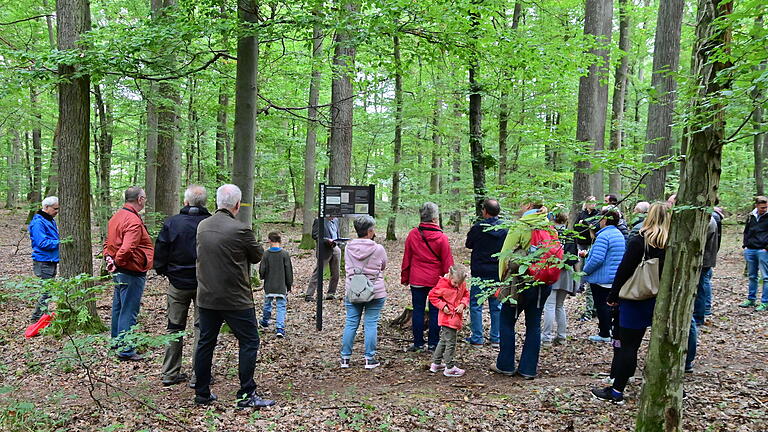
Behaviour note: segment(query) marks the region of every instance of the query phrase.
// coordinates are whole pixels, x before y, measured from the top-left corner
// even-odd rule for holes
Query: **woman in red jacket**
[[[437,205],[431,202],[425,202],[420,209],[420,225],[409,232],[406,240],[401,272],[401,284],[410,286],[412,296],[413,314],[412,320],[413,344],[406,351],[413,352],[423,350],[424,340],[424,315],[429,292],[437,283],[439,278],[446,273],[454,263],[448,238],[439,227],[439,210]],[[439,341],[438,309],[429,303],[429,316],[428,349],[433,352]]]

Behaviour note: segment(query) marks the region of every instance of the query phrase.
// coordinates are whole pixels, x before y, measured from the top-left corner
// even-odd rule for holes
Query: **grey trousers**
[[[36,276],[41,279],[51,279],[56,277],[57,271],[57,263],[53,262],[33,261],[33,271]],[[47,309],[47,304],[50,298],[49,292],[42,292],[39,298],[34,312],[31,318],[32,321],[36,321],[40,319],[43,314],[43,311]]]
[[[449,369],[455,366],[454,357],[458,330],[445,326],[441,326],[440,339],[433,355],[432,363],[439,364],[444,363],[448,369]]]
[[[185,331],[186,327],[190,304],[195,301],[196,295],[196,290],[184,290],[178,289],[170,285],[167,290],[167,315],[168,319],[167,330],[168,335]],[[179,337],[176,341],[171,341],[166,348],[162,369],[162,380],[172,380],[180,373],[182,364],[183,341],[183,337]],[[192,371],[194,367],[195,352],[197,347],[200,334],[199,325],[199,315],[197,307],[195,303],[194,310],[194,340],[192,346]]]
[[[339,282],[340,274],[340,261],[341,253],[340,249],[337,245],[333,250],[331,256],[325,256],[323,262],[323,269],[328,265],[330,265],[330,280],[326,294],[335,294]],[[317,275],[318,268],[316,264],[315,266],[306,292],[306,296],[314,296],[318,284]]]

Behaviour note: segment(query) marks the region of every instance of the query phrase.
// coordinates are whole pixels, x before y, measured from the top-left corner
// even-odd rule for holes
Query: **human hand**
[[[106,270],[111,273],[115,272],[116,270],[116,265],[114,262],[114,258],[110,256],[106,256],[105,258],[106,264]]]
[[[465,305],[462,303],[456,308],[456,312],[457,314],[461,314],[465,309]]]
[[[578,251],[578,256],[583,258],[587,256],[588,255],[588,251],[586,250],[582,250]]]
[[[618,303],[616,302],[607,301],[606,304],[609,306],[613,307],[617,307],[618,305]]]
[[[450,314],[450,309],[447,305],[441,310],[446,314]]]

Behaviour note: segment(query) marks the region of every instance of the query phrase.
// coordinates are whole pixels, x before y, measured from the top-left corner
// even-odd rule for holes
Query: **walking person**
[[[167,334],[174,334],[186,331],[190,305],[194,303],[193,343],[192,348],[192,371],[194,371],[195,352],[199,339],[199,315],[196,301],[197,289],[196,264],[197,255],[196,246],[196,234],[199,223],[212,215],[205,207],[208,195],[204,186],[191,185],[184,191],[184,204],[179,213],[167,219],[164,223],[155,243],[154,261],[153,265],[158,275],[165,275],[170,283],[166,291],[167,301]],[[194,387],[195,377],[182,372],[183,333],[177,339],[170,341],[166,348],[161,375],[162,385],[169,386],[190,380],[190,385]]]
[[[445,377],[459,377],[465,374],[465,370],[456,367],[454,358],[458,332],[461,328],[463,323],[463,312],[469,306],[470,294],[466,287],[467,272],[465,267],[457,263],[450,267],[448,274],[440,278],[437,284],[429,293],[429,302],[440,310],[438,319],[441,330],[441,337],[432,357],[432,362],[429,369],[432,374],[442,370]]]
[[[614,379],[611,386],[592,389],[592,394],[599,399],[618,404],[624,403],[623,393],[629,379],[635,374],[638,352],[647,328],[651,326],[656,297],[640,301],[620,299],[619,294],[621,288],[633,275],[643,259],[659,258],[659,279],[662,273],[671,217],[671,212],[665,203],[653,203],[638,236],[631,237],[615,275],[614,281],[606,302],[619,308],[619,342],[612,359],[611,371]]]
[[[113,274],[114,287],[112,307],[111,336],[118,349],[117,359],[125,361],[140,361],[144,358],[138,354],[135,347],[122,343],[122,337],[136,325],[146,281],[146,272],[153,267],[154,247],[147,229],[139,213],[146,205],[146,193],[141,187],[131,186],[124,193],[125,202],[122,208],[113,215],[108,224],[108,231],[103,251],[108,271]]]
[[[59,212],[60,206],[58,198],[54,196],[48,196],[42,202],[42,208],[35,213],[28,226],[32,249],[33,271],[36,276],[43,280],[55,278],[57,273],[57,267],[59,260],[59,247],[60,241],[58,229],[55,218]],[[38,299],[36,307],[30,319],[33,323],[38,321],[47,309],[47,305],[50,298],[49,292],[43,291]]]
[[[768,210],[768,197],[758,195],[755,199],[754,209],[749,215],[743,233],[743,240],[742,245],[747,266],[749,278],[747,299],[738,306],[743,308],[754,307],[757,312],[768,310],[768,249],[768,218],[766,214]],[[757,303],[758,279],[762,274],[762,296],[759,306]]]
[[[259,267],[259,275],[263,282],[265,297],[260,325],[265,328],[269,326],[274,304],[276,310],[275,329],[275,335],[279,338],[285,338],[285,323],[287,308],[287,294],[291,291],[293,283],[293,271],[290,254],[282,246],[282,239],[279,232],[269,232],[268,239],[270,244]]]
[[[590,248],[589,252],[580,251],[580,256],[587,258],[583,269],[585,281],[589,283],[594,297],[598,320],[598,334],[589,336],[589,340],[595,342],[611,342],[611,310],[606,301],[613,284],[616,272],[624,254],[626,247],[625,237],[617,228],[620,218],[618,210],[613,207],[604,207],[600,213],[600,229],[597,233],[594,245]]]
[[[410,286],[413,309],[412,321],[413,343],[406,351],[410,352],[422,351],[424,347],[424,314],[428,303],[427,299],[429,292],[454,263],[448,238],[439,227],[439,208],[435,203],[425,202],[420,209],[420,217],[421,223],[410,231],[406,239],[401,269],[401,284]],[[429,325],[427,343],[427,349],[433,352],[439,341],[438,309],[429,302]]]
[[[494,284],[499,282],[499,274],[498,269],[499,263],[498,254],[501,250],[508,230],[497,228],[503,222],[498,218],[501,210],[498,201],[491,199],[483,201],[482,212],[483,219],[474,224],[466,236],[465,247],[472,250],[470,263],[472,277],[481,279],[481,284],[475,283],[471,284],[469,310],[471,334],[467,341],[471,346],[482,346],[485,342],[483,323],[483,303],[479,301],[479,297],[483,296],[483,291],[495,290]],[[490,318],[489,342],[494,349],[499,347],[499,316],[501,308],[498,300],[494,294],[486,297]]]
[[[588,196],[583,203],[581,212],[577,214],[574,225],[575,239],[577,246],[579,252],[584,251],[588,251],[594,242],[595,232],[599,231],[599,212],[596,208],[596,197],[592,196]],[[578,320],[583,322],[588,321],[596,316],[594,301],[589,283],[582,281],[585,301],[585,310]],[[583,268],[584,261],[581,257],[577,267],[579,271]]]
[[[345,269],[347,277],[346,286],[351,287],[353,277],[362,275],[370,282],[373,293],[371,300],[361,303],[352,303],[347,295],[344,300],[346,312],[346,319],[342,339],[340,368],[350,368],[353,345],[357,330],[362,318],[364,325],[364,369],[373,369],[381,365],[377,357],[378,325],[380,317],[387,295],[383,275],[387,262],[387,255],[383,246],[375,242],[375,219],[368,215],[356,217],[353,223],[358,238],[352,240],[345,246]]]
[[[339,239],[339,220],[335,217],[329,216],[323,219],[324,227],[324,237],[318,244],[316,251],[318,255],[322,249],[323,263],[322,262],[323,270],[328,266],[330,271],[330,279],[327,291],[324,300],[335,300],[335,294],[338,286],[340,275],[340,271],[341,251],[335,240]],[[315,265],[305,295],[305,301],[310,302],[314,301],[314,297],[318,284],[318,277],[322,277],[323,271],[318,271],[317,265]],[[319,233],[318,218],[313,221],[312,234],[312,238],[317,241]]]
[[[212,360],[221,326],[225,321],[237,339],[239,347],[238,372],[240,387],[236,394],[238,408],[260,408],[274,405],[275,401],[263,399],[257,395],[254,374],[260,339],[258,332],[250,279],[250,265],[258,263],[262,258],[265,251],[256,239],[250,226],[235,219],[240,209],[242,193],[236,185],[226,184],[218,188],[216,196],[217,212],[200,223],[197,232],[197,278],[198,282],[197,303],[199,311],[200,335],[194,364],[196,378],[194,402],[199,405],[208,405],[219,399],[210,389]]]

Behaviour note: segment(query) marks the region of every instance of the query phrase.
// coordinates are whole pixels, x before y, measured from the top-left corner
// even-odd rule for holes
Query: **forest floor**
[[[103,409],[89,396],[86,371],[57,362],[65,341],[46,336],[25,340],[23,334],[33,303],[14,299],[4,286],[0,330],[0,430],[155,431],[361,430],[398,431],[500,430],[527,431],[632,431],[647,341],[642,348],[637,376],[627,389],[628,403],[616,406],[592,399],[589,389],[602,385],[600,373],[607,372],[612,355],[610,345],[590,343],[585,338],[596,331],[596,322],[578,322],[584,298],[568,298],[569,338],[567,345],[541,350],[539,377],[532,381],[495,375],[487,369],[498,353],[489,346],[473,348],[463,343],[456,348],[459,365],[468,371],[462,378],[448,378],[428,373],[429,354],[404,352],[411,335],[388,325],[410,302],[410,292],[398,283],[403,242],[384,242],[391,263],[385,273],[388,295],[380,326],[378,348],[384,366],[369,371],[362,368],[362,334],[359,330],[351,369],[342,370],[337,367],[344,313],[342,301],[325,301],[324,331],[315,331],[314,304],[302,300],[314,262],[313,253],[297,249],[301,229],[282,225],[286,247],[293,255],[296,282],[288,303],[287,338],[282,340],[264,330],[255,377],[261,396],[277,400],[277,406],[259,411],[235,410],[234,394],[237,389],[237,342],[232,334],[221,335],[215,356],[215,391],[221,400],[212,407],[197,407],[193,402],[194,391],[184,384],[163,388],[159,375],[164,349],[155,347],[145,353],[146,362],[120,363],[105,349],[96,349],[90,373],[116,387],[97,385],[94,394]],[[768,432],[768,315],[735,306],[745,298],[746,285],[737,229],[731,226],[726,232],[713,281],[713,314],[702,331],[695,373],[685,375],[684,431]],[[0,278],[31,274],[30,250],[21,212],[0,214]],[[151,334],[164,334],[167,279],[149,276],[140,314],[142,330]],[[465,233],[448,233],[457,260],[468,263],[470,252],[463,247]],[[107,290],[98,300],[99,316],[109,324],[112,291]],[[189,370],[190,341],[186,343],[184,369]],[[255,294],[257,312],[264,301],[259,290]],[[521,338],[524,330],[521,322],[517,331]],[[466,323],[459,336],[468,334]]]

